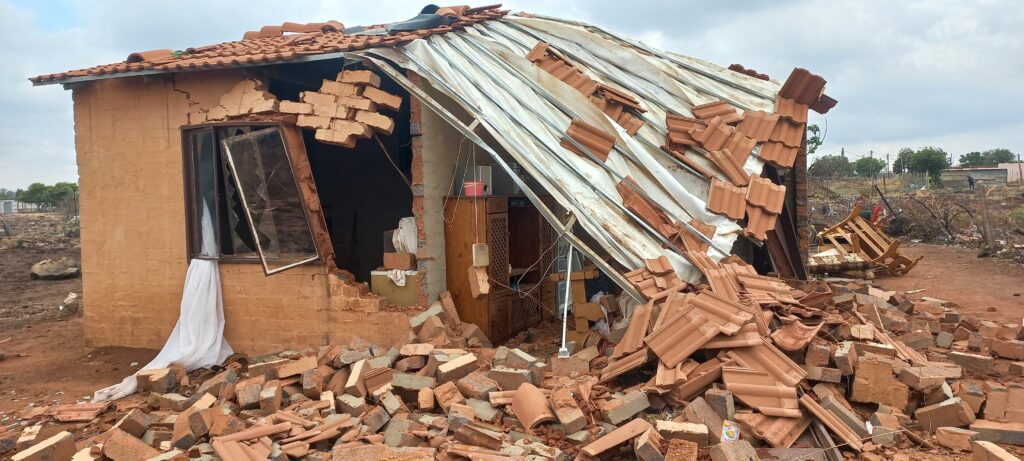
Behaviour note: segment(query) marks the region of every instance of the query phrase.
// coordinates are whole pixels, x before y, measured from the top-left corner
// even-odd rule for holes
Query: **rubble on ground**
[[[57,280],[78,277],[81,273],[80,262],[67,257],[63,257],[56,260],[47,258],[33,265],[30,270],[30,275],[32,279],[50,280]]]
[[[631,310],[631,321],[616,345],[599,334],[579,335],[570,357],[539,356],[530,345],[493,347],[474,325],[461,322],[456,311],[440,302],[409,319],[414,332],[403,347],[381,348],[364,340],[256,357],[235,356],[221,367],[188,373],[177,367],[139,372],[139,393],[117,402],[28,407],[0,435],[0,451],[18,460],[73,459],[379,459],[564,460],[571,459],[712,460],[829,456],[887,459],[910,452],[934,456],[973,452],[977,459],[1017,459],[1008,451],[1024,443],[1024,344],[1021,327],[961,315],[952,302],[877,289],[866,283],[789,282],[761,275],[734,257],[719,263],[694,257],[712,285],[691,285],[674,278],[671,286],[643,285],[651,300]],[[642,271],[632,277],[642,284],[656,276]]]

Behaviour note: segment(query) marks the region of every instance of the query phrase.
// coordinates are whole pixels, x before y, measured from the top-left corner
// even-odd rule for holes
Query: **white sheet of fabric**
[[[417,228],[414,217],[406,217],[400,219],[398,228],[392,237],[392,242],[395,247],[397,252],[416,253],[417,249]]]
[[[406,284],[406,271],[398,269],[387,270],[386,276],[397,286],[400,287],[404,287]]]
[[[222,295],[218,261],[193,259],[187,271],[178,320],[171,334],[160,353],[141,369],[155,369],[177,364],[190,371],[196,369],[220,364],[234,352],[223,337],[224,321]],[[95,392],[92,401],[97,402],[120,399],[137,391],[137,381],[134,373],[119,383]],[[214,254],[217,247],[209,212],[204,204],[203,215],[203,254]]]

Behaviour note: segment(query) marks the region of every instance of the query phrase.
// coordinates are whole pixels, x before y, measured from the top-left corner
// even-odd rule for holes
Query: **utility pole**
[[[886,171],[891,174],[892,172],[890,164],[890,154],[888,153],[886,153]]]
[[[1024,186],[1024,169],[1022,169],[1021,157],[1019,153],[1017,155],[1018,170],[1019,174],[1018,181],[1018,183],[1019,181],[1021,186]]]
[[[845,157],[845,148],[841,148],[841,156],[844,157]]]
[[[873,150],[869,150],[869,157],[873,158]]]
[[[985,242],[990,252],[995,250],[994,237],[993,239],[990,221],[989,212],[987,204],[987,198],[988,194],[992,189],[991,187],[987,189],[983,186],[977,187],[977,193],[980,199],[982,208],[982,219]]]

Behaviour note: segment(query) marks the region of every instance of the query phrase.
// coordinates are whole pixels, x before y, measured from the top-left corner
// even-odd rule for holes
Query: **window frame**
[[[296,171],[295,155],[288,125],[280,122],[268,121],[240,121],[214,122],[182,126],[180,129],[184,178],[183,184],[185,204],[186,260],[198,259],[213,260],[226,263],[259,264],[264,270],[265,275],[272,275],[295,267],[324,261],[328,253],[321,247],[321,243],[317,238],[317,223],[323,216],[312,216],[309,205],[303,206],[303,212],[312,235],[317,254],[316,258],[293,265],[281,270],[268,271],[261,256],[258,243],[254,254],[250,256],[224,255],[220,250],[220,209],[214,210],[214,219],[215,231],[218,237],[218,254],[215,258],[202,255],[200,249],[201,242],[196,241],[196,236],[194,231],[199,212],[196,208],[195,197],[196,179],[195,175],[193,146],[190,137],[192,133],[208,129],[213,131],[216,149],[223,150],[222,138],[216,135],[217,128],[250,127],[254,131],[275,127],[280,131],[292,175],[297,186],[297,193],[305,205],[309,199],[304,191]],[[245,216],[239,216],[251,230],[247,206]],[[220,203],[220,187],[215,187],[217,203]],[[230,161],[223,152],[221,162]],[[219,174],[218,181],[222,180]]]

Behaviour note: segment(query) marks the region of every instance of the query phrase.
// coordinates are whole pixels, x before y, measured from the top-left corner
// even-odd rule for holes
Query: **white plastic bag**
[[[392,237],[392,242],[397,252],[416,253],[417,249],[417,228],[414,217],[400,218],[398,229],[394,233]]]

